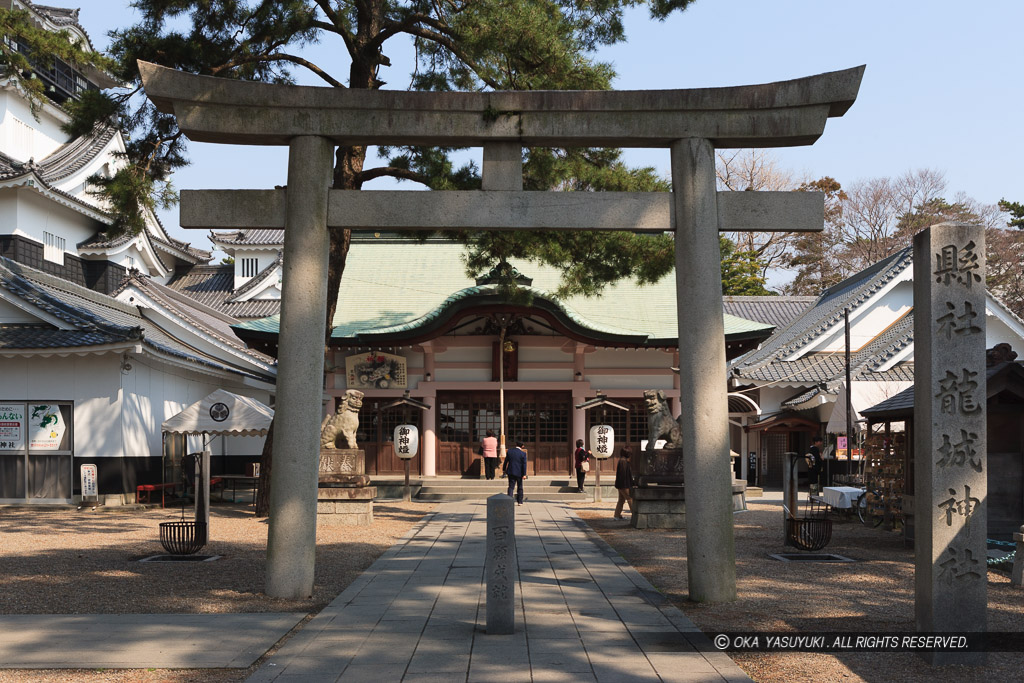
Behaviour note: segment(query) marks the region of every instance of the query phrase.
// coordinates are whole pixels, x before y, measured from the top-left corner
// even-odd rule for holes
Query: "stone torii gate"
[[[273,85],[192,75],[140,62],[145,93],[161,112],[175,114],[180,128],[192,141],[290,147],[287,189],[260,191],[216,190],[182,192],[181,224],[193,228],[285,228],[276,427],[267,574],[267,595],[300,599],[312,593],[316,526],[316,496],[323,367],[322,341],[327,295],[328,226],[365,229],[592,230],[672,231],[675,235],[681,415],[686,492],[689,598],[696,601],[731,601],[736,597],[723,314],[718,231],[821,231],[824,200],[819,192],[716,192],[714,149],[810,145],[822,134],[828,118],[844,115],[856,98],[865,67],[782,82],[742,87],[651,91],[404,92]],[[330,189],[334,145],[483,146],[482,191],[347,191]],[[522,147],[568,147],[670,147],[673,193],[523,192]]]

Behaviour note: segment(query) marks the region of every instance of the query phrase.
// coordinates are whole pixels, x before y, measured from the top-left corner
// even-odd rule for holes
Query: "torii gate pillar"
[[[671,147],[671,165],[674,205],[679,357],[688,361],[679,363],[682,445],[685,482],[689,598],[701,602],[731,601],[736,599],[734,538],[731,490],[732,480],[729,453],[726,363],[720,269],[720,254],[714,148],[708,139],[689,138],[674,142]]]
[[[313,595],[317,496],[309,494],[318,487],[318,459],[309,455],[320,450],[319,431],[309,427],[322,413],[322,389],[324,378],[324,354],[310,351],[323,346],[324,341],[329,245],[327,222],[328,193],[333,171],[333,141],[323,137],[301,136],[290,141],[287,183],[281,317],[279,342],[277,406],[289,406],[288,410],[278,410],[273,447],[273,483],[271,490],[267,564],[267,594],[275,597],[301,599]]]

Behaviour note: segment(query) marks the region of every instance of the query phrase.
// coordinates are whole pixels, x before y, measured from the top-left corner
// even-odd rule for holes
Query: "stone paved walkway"
[[[255,683],[333,681],[354,682],[499,681],[525,682],[750,681],[727,655],[717,652],[706,637],[563,503],[529,502],[515,510],[519,571],[515,634],[499,636],[486,634],[486,598],[482,588],[487,504],[479,502],[442,504],[391,548],[360,577],[261,666],[249,680]]]

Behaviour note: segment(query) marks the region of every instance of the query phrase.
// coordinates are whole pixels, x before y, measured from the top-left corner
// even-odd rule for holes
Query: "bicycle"
[[[890,505],[890,500],[893,496],[879,489],[869,488],[858,497],[855,504],[860,522],[870,528],[876,528],[886,521],[890,521],[894,529],[901,516],[899,510]]]

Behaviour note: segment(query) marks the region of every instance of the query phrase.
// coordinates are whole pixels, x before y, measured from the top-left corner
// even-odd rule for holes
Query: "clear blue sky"
[[[1024,23],[1024,1],[1004,0],[970,3],[935,0],[828,2],[805,0],[699,0],[690,9],[661,23],[648,20],[645,9],[630,13],[627,23],[628,42],[601,52],[599,57],[616,65],[618,89],[659,89],[739,85],[784,80],[866,64],[867,69],[857,102],[843,118],[829,120],[825,133],[814,146],[773,151],[782,167],[813,178],[830,175],[846,185],[862,178],[897,175],[907,170],[927,167],[945,171],[951,196],[960,190],[986,204],[1004,198],[1024,202],[1024,137],[1020,128],[1024,115],[1024,55],[1019,34]],[[174,183],[178,189],[221,188],[268,188],[285,183],[286,156],[281,149],[190,144],[191,166],[176,173]],[[51,0],[47,4],[82,7],[81,20],[99,49],[106,47],[108,30],[133,21],[133,10],[119,0]],[[391,89],[405,87],[411,67],[411,51],[386,50],[394,66],[381,75]],[[630,162],[654,165],[668,175],[668,154],[661,150],[633,150],[628,155]],[[177,229],[176,208],[160,216],[177,236],[206,248],[204,234]],[[326,66],[336,45],[315,46],[315,61]],[[339,67],[333,72],[344,80],[346,68]],[[320,84],[304,76],[303,83]]]

